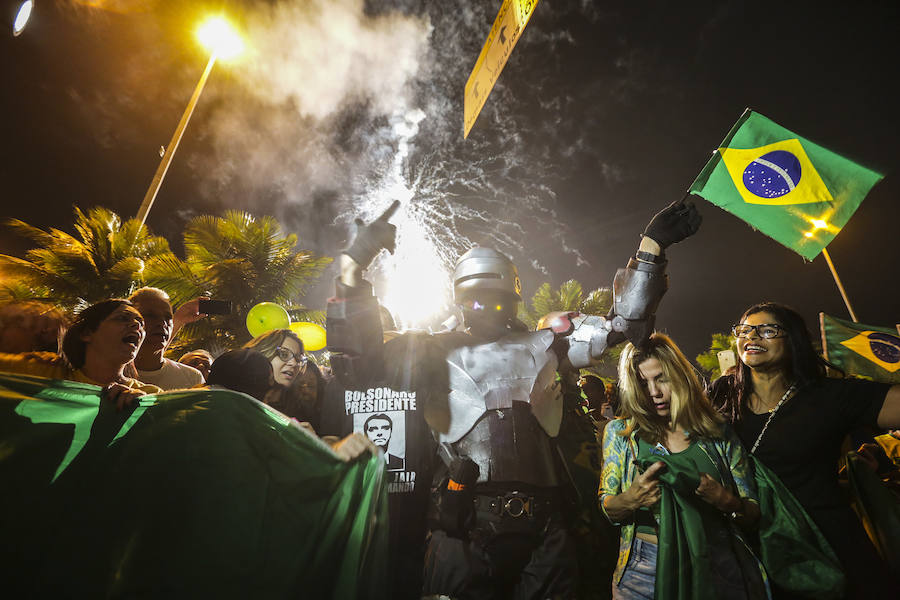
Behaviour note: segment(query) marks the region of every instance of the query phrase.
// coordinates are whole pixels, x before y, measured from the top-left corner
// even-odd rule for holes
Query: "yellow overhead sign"
[[[539,0],[504,0],[465,87],[464,104],[464,137],[467,137],[500,73],[535,9]]]

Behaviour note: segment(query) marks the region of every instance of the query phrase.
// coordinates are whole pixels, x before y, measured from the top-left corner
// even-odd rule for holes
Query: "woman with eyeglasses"
[[[843,440],[851,430],[861,427],[883,430],[900,426],[900,385],[890,385],[854,379],[831,379],[825,377],[825,362],[816,352],[803,319],[796,311],[782,304],[767,302],[749,307],[733,327],[739,359],[735,373],[717,380],[710,391],[713,401],[732,423],[745,447],[776,474],[806,510],[831,545],[842,565],[848,580],[847,593],[850,598],[889,597],[895,592],[888,569],[871,544],[838,482],[838,464]]]
[[[290,329],[276,329],[260,335],[244,345],[244,348],[256,350],[270,360],[273,371],[274,385],[266,397],[265,402],[282,413],[299,421],[309,423],[313,429],[318,429],[324,385],[319,385],[320,374],[316,376],[318,368],[310,362],[304,352],[303,341]],[[316,382],[316,389],[312,390],[309,384],[310,379]]]

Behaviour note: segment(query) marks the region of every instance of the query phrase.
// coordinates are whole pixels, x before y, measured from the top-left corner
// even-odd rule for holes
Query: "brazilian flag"
[[[338,459],[326,445],[281,414],[243,394],[222,390],[175,391],[142,398],[137,405],[122,411],[100,399],[100,388],[93,385],[0,373],[0,560],[4,598],[382,598],[386,595],[387,505],[383,458],[371,456],[348,464]]]
[[[758,230],[809,260],[815,258],[830,242],[851,217],[870,190],[883,176],[797,135],[763,116],[747,109],[722,142],[689,190],[740,218]]]
[[[820,313],[820,323],[824,353],[827,360],[851,375],[885,383],[900,383],[900,337],[894,329],[871,326],[842,320]]]

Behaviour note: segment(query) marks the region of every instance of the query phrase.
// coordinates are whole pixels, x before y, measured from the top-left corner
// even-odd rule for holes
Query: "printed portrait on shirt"
[[[354,430],[359,431],[366,435],[378,448],[382,450],[388,471],[401,471],[405,469],[405,414],[401,411],[388,411],[384,412],[358,414],[354,415]]]

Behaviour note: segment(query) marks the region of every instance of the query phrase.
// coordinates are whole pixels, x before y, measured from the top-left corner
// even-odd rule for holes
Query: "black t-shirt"
[[[883,405],[889,386],[885,384],[853,379],[823,379],[799,389],[796,394],[781,406],[770,423],[754,455],[775,473],[808,511],[848,506],[838,484],[837,467],[843,438],[853,429],[860,426],[876,428],[877,417]],[[734,424],[736,432],[747,449],[751,449],[769,417],[769,412],[758,415],[745,409],[741,420]]]
[[[384,451],[388,491],[389,531],[390,599],[417,599],[421,596],[427,512],[436,448],[436,443],[424,417],[425,385],[434,380],[429,374],[433,344],[426,334],[413,333],[400,336],[386,343],[383,348],[385,372],[383,378],[365,385],[345,387],[337,377],[330,384],[323,412],[323,434],[343,436],[355,431],[363,432]]]

